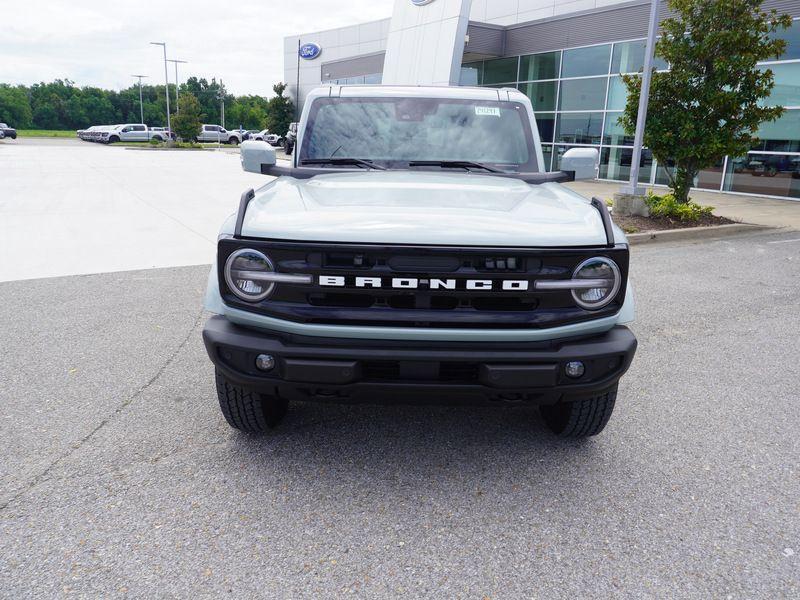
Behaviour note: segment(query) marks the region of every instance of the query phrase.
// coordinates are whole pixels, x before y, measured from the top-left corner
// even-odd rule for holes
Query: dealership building
[[[649,0],[397,0],[388,19],[288,37],[284,40],[285,76],[291,95],[302,103],[307,92],[322,84],[346,85],[379,84],[460,85],[519,89],[531,99],[543,145],[546,167],[557,171],[563,152],[576,145],[600,150],[600,179],[626,181],[630,176],[633,136],[627,136],[617,122],[626,102],[626,91],[619,75],[642,70],[650,6]],[[788,108],[778,121],[763,125],[758,134],[760,141],[745,157],[730,157],[699,174],[695,187],[710,190],[800,199],[800,23],[796,19],[792,28],[780,34],[789,43],[781,60],[763,63],[773,71],[776,84],[769,102]],[[658,164],[645,149],[640,169],[641,183],[666,184],[669,165]],[[774,8],[800,19],[800,0],[765,0],[764,9]],[[663,2],[659,14],[662,19],[671,14]],[[667,69],[668,65],[657,62],[657,69]]]

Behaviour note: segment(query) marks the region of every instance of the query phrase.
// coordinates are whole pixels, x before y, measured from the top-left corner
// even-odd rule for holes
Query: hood
[[[365,171],[327,174],[304,180],[282,177],[261,188],[251,202],[243,223],[242,234],[249,237],[291,240],[384,244],[541,247],[602,245],[607,242],[600,214],[587,199],[556,183],[530,185],[518,180],[466,173],[445,173],[425,171]]]

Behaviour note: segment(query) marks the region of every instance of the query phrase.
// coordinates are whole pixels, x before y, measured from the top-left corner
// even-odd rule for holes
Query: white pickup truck
[[[147,125],[141,124],[118,124],[109,126],[94,126],[84,130],[78,130],[77,134],[82,140],[106,143],[127,142],[146,142],[151,140],[162,141],[166,141],[169,137],[168,132],[163,128],[158,128],[150,129]]]
[[[228,143],[234,145],[241,143],[243,135],[241,131],[229,131],[219,125],[209,124],[203,124],[200,133],[197,137],[198,142]]]

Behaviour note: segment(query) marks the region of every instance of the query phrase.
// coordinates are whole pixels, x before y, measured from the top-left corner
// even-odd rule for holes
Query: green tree
[[[31,127],[33,118],[32,112],[28,98],[27,89],[23,86],[17,86],[13,87],[7,84],[0,84],[0,122],[4,122],[16,128],[23,129]]]
[[[200,132],[204,115],[201,112],[201,108],[200,104],[195,96],[189,92],[185,92],[180,95],[179,104],[180,112],[171,116],[171,122],[172,128],[178,137],[187,142],[196,139]]]
[[[272,133],[283,136],[287,133],[289,126],[294,120],[294,105],[291,100],[283,95],[287,87],[285,83],[277,83],[272,87],[276,95],[267,102],[266,111],[266,127]]]
[[[671,189],[679,203],[688,202],[690,189],[700,170],[713,166],[726,155],[741,156],[751,149],[757,139],[755,135],[761,123],[777,120],[785,109],[769,105],[765,101],[775,84],[771,69],[756,66],[759,61],[779,58],[785,50],[786,42],[776,37],[776,31],[791,26],[791,17],[762,9],[763,0],[668,0],[668,6],[677,15],[661,22],[662,34],[656,45],[656,54],[670,63],[669,71],[653,73],[644,141],[660,164],[675,163],[674,173],[667,169]],[[626,109],[619,121],[629,136],[635,132],[640,92],[641,75],[624,75],[623,79],[629,93]]]

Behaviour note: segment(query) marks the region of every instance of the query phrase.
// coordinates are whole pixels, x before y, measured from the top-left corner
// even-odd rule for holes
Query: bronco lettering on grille
[[[527,291],[530,285],[528,280],[459,279],[446,279],[432,278],[428,279],[416,278],[349,277],[324,275],[319,277],[318,282],[321,287],[392,289],[462,290],[505,291]]]

